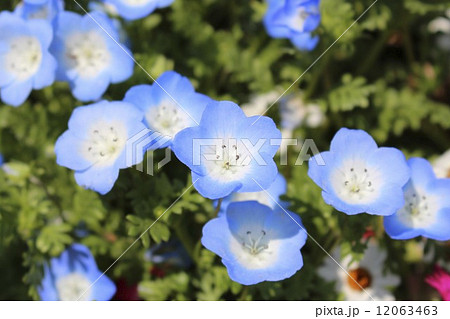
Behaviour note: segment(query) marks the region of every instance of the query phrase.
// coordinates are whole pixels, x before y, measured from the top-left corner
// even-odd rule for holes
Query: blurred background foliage
[[[310,239],[302,251],[306,266],[291,278],[280,282],[260,284],[246,288],[230,280],[218,257],[200,246],[201,228],[214,214],[212,204],[189,186],[188,169],[175,159],[151,176],[133,169],[123,170],[113,190],[105,196],[77,187],[71,171],[56,165],[53,147],[58,136],[65,130],[72,110],[81,103],[73,98],[66,83],[58,83],[41,91],[34,91],[28,101],[18,108],[0,105],[0,151],[8,162],[6,170],[0,170],[0,274],[0,299],[38,299],[36,288],[42,277],[42,263],[54,256],[58,256],[72,242],[81,242],[89,247],[104,271],[182,194],[186,192],[108,272],[108,276],[131,287],[137,285],[140,298],[147,300],[332,300],[339,297],[315,272],[326,256]],[[427,30],[428,23],[450,7],[450,1],[398,0],[379,0],[368,13],[343,36],[291,89],[290,94],[302,90],[306,99],[319,103],[326,116],[326,123],[315,129],[300,127],[294,135],[314,139],[320,150],[326,150],[333,135],[341,127],[361,128],[372,134],[379,144],[398,147],[408,156],[435,157],[450,148],[450,53],[436,46],[436,36]],[[136,59],[154,78],[171,68],[190,78],[198,91],[220,100],[231,100],[239,104],[247,103],[251,96],[265,93],[277,87],[287,88],[372,4],[372,0],[321,0],[322,23],[317,31],[321,44],[310,53],[297,51],[288,40],[270,39],[261,22],[267,6],[263,0],[176,0],[172,6],[155,12],[142,20],[123,23]],[[402,276],[402,285],[394,292],[398,299],[429,299],[431,292],[422,279],[432,270],[433,261],[425,263],[423,255],[430,250],[435,252],[434,257],[449,260],[448,246],[419,239],[406,242],[390,240],[383,232],[381,218],[365,216],[354,218],[336,212],[323,202],[319,190],[307,176],[307,165],[293,166],[298,154],[290,149],[288,165],[279,168],[288,180],[288,198],[294,212],[299,213],[309,233],[329,251],[338,244],[343,244],[343,251],[359,258],[364,247],[359,238],[370,228],[390,252],[387,267]],[[151,246],[175,238],[180,240],[192,260],[190,266],[156,265],[145,254]],[[137,65],[134,76],[125,83],[110,86],[104,99],[121,101],[127,89],[133,85],[153,82]],[[0,10],[11,10],[18,1],[5,0],[0,2]],[[65,0],[66,8],[81,13],[75,1]],[[279,117],[276,105],[268,114],[278,121]],[[154,153],[155,163],[165,155],[162,151]],[[78,0],[86,9],[88,1]]]

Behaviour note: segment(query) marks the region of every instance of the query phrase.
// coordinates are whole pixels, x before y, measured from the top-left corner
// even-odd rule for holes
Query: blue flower
[[[264,23],[267,31],[270,36],[276,38],[288,38],[299,50],[313,50],[316,46],[319,40],[318,36],[312,36],[311,32],[317,28],[320,22],[320,15],[319,8],[320,0],[268,0],[268,9],[264,19]]]
[[[2,166],[4,162],[4,159],[2,154],[0,152],[0,166]]]
[[[58,138],[55,147],[55,151],[59,165],[75,170],[75,178],[78,184],[85,188],[92,189],[104,195],[111,190],[119,174],[119,170],[131,166],[143,160],[143,151],[136,154],[129,154],[133,163],[129,163],[126,152],[126,144],[129,139],[145,129],[145,125],[142,123],[143,115],[139,110],[129,103],[101,101],[95,104],[79,107],[74,110],[68,123],[69,129]]]
[[[155,9],[162,8],[166,7],[172,4],[174,0],[102,0],[107,4],[111,4],[117,9],[117,13],[124,18],[128,20],[134,20],[142,18],[147,16],[152,13]]]
[[[24,103],[33,89],[41,89],[52,84],[55,78],[56,62],[48,51],[53,35],[52,28],[46,21],[38,20],[26,21],[15,15],[5,11],[0,13],[0,92],[2,101],[7,104],[18,106]]]
[[[191,169],[194,186],[202,196],[212,199],[222,198],[234,192],[255,192],[269,187],[275,179],[277,174],[277,167],[273,158],[279,147],[279,141],[282,135],[271,119],[267,117],[247,117],[239,106],[231,102],[218,102],[214,101],[207,105],[200,122],[199,126],[184,129],[176,135],[173,144],[173,149],[177,157]]]
[[[105,275],[102,276],[102,272],[98,268],[94,259],[88,248],[80,244],[73,244],[58,257],[51,259],[50,263],[44,267],[44,277],[40,287],[38,287],[38,292],[42,301],[74,301],[78,300],[85,301],[89,300],[106,301],[110,300],[116,292],[115,284]]]
[[[28,2],[21,3],[15,7],[14,13],[26,20],[35,19],[43,19],[49,22],[53,22],[54,19],[59,12],[63,11],[64,7],[64,3],[63,0],[49,0],[41,4],[32,4]]]
[[[300,249],[304,246],[307,236],[300,219],[295,213],[278,210],[274,211],[270,208],[255,201],[246,202],[234,202],[229,205],[225,213],[210,221],[203,227],[203,236],[201,241],[204,246],[221,257],[231,279],[245,285],[250,285],[265,281],[278,281],[292,276],[304,265]]]
[[[285,194],[287,189],[287,184],[285,179],[279,172],[277,177],[267,190],[262,190],[258,192],[233,193],[223,199],[219,213],[225,212],[229,204],[233,202],[248,201],[256,201],[269,207],[273,209],[277,209],[279,208],[278,204],[286,209],[289,207],[289,203],[280,201],[279,197]]]
[[[111,20],[105,14],[98,12],[93,12],[88,15],[82,16],[72,12],[63,12],[58,15],[55,39],[51,49],[58,61],[57,80],[69,81],[74,96],[81,101],[90,101],[99,99],[107,89],[110,83],[118,83],[126,80],[132,75],[134,64],[129,51],[124,45],[119,43],[119,35]]]
[[[384,147],[378,148],[376,143],[370,135],[361,130],[350,130],[342,127],[336,134],[331,143],[330,151],[321,153],[310,159],[308,175],[316,184],[322,188],[322,195],[326,203],[333,206],[338,210],[349,215],[364,213],[387,216],[395,213],[404,203],[402,187],[406,184],[410,176],[409,170],[404,155],[397,149]]]
[[[189,255],[184,247],[179,240],[171,240],[167,242],[162,242],[155,245],[150,248],[145,254],[145,258],[153,263],[158,264],[163,264],[166,266],[171,266],[184,269],[189,268],[192,263],[192,261]]]
[[[131,103],[141,109],[145,114],[145,123],[150,130],[158,133],[166,137],[167,143],[161,144],[157,143],[155,148],[158,148],[170,146],[175,135],[182,130],[188,127],[198,125],[206,105],[213,101],[212,99],[200,93],[196,93],[192,85],[188,79],[173,71],[167,71],[160,76],[153,85],[138,85],[129,89],[125,96],[124,101]]]
[[[408,164],[411,170],[411,178],[404,188],[404,194],[405,204],[394,214],[384,218],[384,224],[387,234],[394,239],[408,239],[420,236],[443,241],[450,240],[450,178],[440,179],[436,178],[430,163],[424,159],[420,158],[412,158],[408,160]]]

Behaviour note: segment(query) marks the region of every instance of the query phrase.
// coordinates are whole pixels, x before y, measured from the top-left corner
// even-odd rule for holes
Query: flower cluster
[[[104,195],[112,191],[122,170],[141,163],[149,150],[162,149],[173,153],[184,166],[184,173],[190,173],[193,186],[201,196],[214,202],[215,213],[212,219],[203,221],[201,244],[208,250],[219,256],[231,280],[246,286],[268,281],[279,281],[291,277],[304,266],[302,251],[308,236],[300,216],[294,213],[286,197],[288,186],[275,161],[283,137],[292,137],[294,130],[303,124],[309,128],[316,128],[324,122],[324,113],[318,104],[307,104],[302,94],[292,94],[280,99],[281,92],[275,91],[256,97],[244,108],[231,101],[218,101],[197,91],[190,79],[172,70],[165,71],[151,84],[138,84],[128,88],[122,100],[109,101],[103,98],[110,85],[124,82],[132,76],[135,62],[131,48],[126,41],[120,21],[142,19],[158,9],[170,6],[175,0],[102,0],[100,4],[91,4],[92,11],[83,15],[66,10],[62,0],[24,0],[11,12],[0,12],[0,97],[4,103],[16,106],[23,104],[32,92],[50,86],[56,81],[66,82],[76,100],[90,103],[73,109],[66,129],[55,142],[56,163],[73,171],[76,184]],[[330,150],[316,155],[309,160],[308,175],[320,189],[324,202],[347,215],[369,214],[383,216],[384,230],[392,239],[403,240],[420,236],[439,241],[450,240],[450,179],[447,153],[432,166],[427,160],[420,158],[407,159],[399,149],[379,146],[366,131],[341,128],[331,141]],[[74,244],[44,265],[44,277],[37,291],[42,300],[110,300],[116,292],[115,284],[99,270],[90,250],[81,244]],[[389,289],[400,285],[399,277],[383,268],[388,254],[373,241],[369,241],[361,260],[355,261],[350,255],[342,256],[339,248],[317,271],[325,281],[334,283],[346,300],[394,300]],[[311,51],[317,46],[319,39],[315,34],[320,22],[320,0],[267,0],[268,8],[264,18],[265,29],[271,37],[289,39],[297,49]],[[196,262],[194,254],[172,238],[169,243],[160,243],[147,250],[144,260],[154,265],[187,269]],[[449,295],[449,274],[438,268],[435,274],[427,278],[427,282],[438,290],[445,300]],[[270,117],[263,115],[278,99],[281,131]],[[81,229],[74,229],[76,236],[85,237]],[[156,270],[158,277],[164,277],[164,271]],[[0,166],[4,162],[0,153]]]
[[[394,239],[408,239],[420,236],[443,241],[450,239],[450,202],[448,196],[450,189],[450,179],[437,179],[430,163],[424,159],[418,158],[412,158],[407,161],[402,153],[394,148],[378,147],[372,137],[364,131],[343,128],[336,133],[331,143],[330,151],[321,153],[311,158],[308,174],[316,184],[322,188],[322,195],[325,202],[340,211],[350,215],[364,213],[385,216],[384,224],[387,234]],[[318,161],[319,156],[324,161],[325,165]]]
[[[4,103],[14,106],[19,106],[24,103],[33,89],[39,90],[49,86],[56,80],[68,82],[71,86],[73,95],[81,101],[94,101],[99,99],[107,89],[109,84],[122,82],[126,80],[132,75],[134,66],[132,54],[125,46],[120,43],[119,30],[113,20],[103,13],[99,12],[92,12],[82,16],[74,12],[64,11],[64,2],[60,0],[30,0],[19,4],[13,12],[4,11],[0,13],[0,91],[1,99]]]

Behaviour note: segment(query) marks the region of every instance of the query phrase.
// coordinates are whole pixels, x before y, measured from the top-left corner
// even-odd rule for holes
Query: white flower
[[[322,266],[318,270],[319,275],[328,281],[335,281],[337,291],[343,293],[345,300],[352,301],[369,301],[373,299],[386,301],[395,299],[393,295],[388,289],[388,287],[394,287],[399,285],[400,281],[399,276],[389,273],[384,273],[384,265],[387,255],[385,251],[380,249],[375,243],[371,242],[368,247],[362,260],[358,262],[352,262],[351,256],[347,256],[341,260],[340,255],[340,249],[336,249],[333,253],[333,257],[346,271],[340,268],[331,258],[327,258]]]
[[[309,104],[305,102],[301,93],[294,95],[290,95],[284,98],[280,102],[280,106],[281,126],[285,129],[289,130],[293,130],[303,124],[308,127],[313,128],[317,127],[323,123],[324,119],[324,115],[321,109],[317,104],[309,103]]]
[[[437,178],[450,178],[450,150],[447,150],[447,151],[434,161],[432,166]]]
[[[307,107],[307,115],[305,120],[306,126],[311,128],[315,128],[319,126],[323,123],[325,116],[319,105],[315,104],[309,104]]]
[[[433,20],[429,23],[428,28],[428,29],[430,33],[443,33],[438,36],[437,41],[438,46],[443,50],[450,51],[450,9],[446,11],[446,17],[440,17]]]
[[[279,98],[281,94],[278,90],[275,90],[259,95],[252,96],[248,103],[241,105],[244,112],[248,117],[252,116],[263,115],[270,106]]]

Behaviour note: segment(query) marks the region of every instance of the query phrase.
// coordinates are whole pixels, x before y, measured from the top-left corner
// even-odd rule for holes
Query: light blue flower
[[[248,201],[256,201],[269,207],[273,209],[279,209],[279,205],[286,209],[289,207],[289,203],[280,200],[280,196],[285,194],[287,189],[287,184],[285,179],[279,172],[277,177],[267,190],[262,190],[258,192],[234,193],[224,198],[221,204],[220,213],[225,212],[229,204],[233,202]]]
[[[172,4],[175,0],[102,0],[107,4],[113,5],[116,9],[118,14],[124,18],[128,20],[134,20],[146,17],[147,16],[157,9],[166,7]]]
[[[90,101],[99,99],[107,89],[110,83],[118,83],[126,80],[132,75],[134,64],[129,50],[119,42],[119,35],[111,20],[104,13],[93,12],[88,15],[82,16],[68,11],[60,13],[57,17],[57,25],[55,39],[51,49],[58,61],[57,80],[69,81],[74,96],[81,101]]]
[[[52,23],[54,19],[59,12],[63,11],[64,7],[64,0],[48,0],[41,4],[32,4],[28,2],[23,2],[16,6],[14,13],[26,20],[35,19],[41,19],[46,20]]]
[[[320,22],[320,15],[319,8],[320,0],[268,0],[268,9],[264,18],[264,23],[267,31],[270,36],[276,38],[285,38],[290,39],[294,46],[301,50],[313,50],[316,46],[319,40],[318,36],[312,36],[311,32],[317,28]]]
[[[212,199],[222,198],[234,192],[255,192],[269,187],[275,179],[277,174],[277,167],[273,158],[279,147],[279,141],[281,137],[281,133],[276,127],[274,122],[269,117],[247,117],[239,106],[231,102],[218,102],[214,101],[207,105],[200,122],[199,126],[187,128],[177,134],[173,142],[173,149],[177,157],[191,169],[194,186],[202,196]]]
[[[412,158],[408,160],[408,164],[411,170],[411,178],[404,188],[405,205],[393,215],[384,218],[384,224],[387,234],[394,239],[408,239],[420,236],[443,241],[450,240],[450,178],[440,179],[436,178],[430,163],[424,159],[420,158]]]
[[[301,220],[295,213],[278,210],[274,211],[270,208],[255,201],[247,201],[245,202],[234,202],[229,205],[225,213],[210,221],[203,227],[203,236],[201,241],[204,246],[221,257],[231,279],[245,285],[250,285],[265,281],[278,281],[292,276],[304,265],[300,250],[305,244],[307,235],[302,227]]]
[[[349,215],[364,213],[387,216],[391,215],[404,205],[403,192],[402,188],[410,178],[410,173],[404,155],[397,149],[383,147],[379,148],[371,136],[362,130],[351,130],[343,127],[336,134],[331,143],[330,151],[320,153],[309,160],[309,169],[308,174],[315,183],[322,188],[322,196],[326,203]]]
[[[4,162],[4,159],[2,154],[0,152],[0,166],[2,166]]]
[[[48,50],[53,37],[52,27],[45,21],[39,20],[34,20],[26,21],[15,15],[5,11],[0,13],[0,92],[2,101],[7,104],[18,106],[24,103],[33,89],[41,89],[52,84],[55,78],[56,62]]]
[[[101,276],[102,272],[98,268],[94,259],[88,248],[80,244],[73,244],[58,257],[51,259],[50,263],[44,267],[44,277],[40,287],[38,287],[38,292],[42,301],[90,301],[94,300],[101,301],[107,301],[111,299],[116,291],[116,285],[105,275]]]
[[[160,76],[153,85],[138,85],[129,89],[125,96],[124,101],[134,104],[145,113],[145,123],[150,130],[158,133],[166,137],[167,143],[162,144],[156,143],[154,148],[158,148],[170,146],[175,135],[185,128],[195,126],[199,123],[206,105],[214,100],[200,93],[196,93],[192,85],[188,79],[173,71],[167,71]]]
[[[75,179],[80,186],[105,194],[111,190],[119,174],[119,170],[141,162],[144,154],[143,150],[128,150],[137,154],[127,154],[126,142],[132,137],[145,130],[145,126],[142,122],[143,114],[135,107],[129,103],[101,101],[95,104],[79,107],[74,110],[68,123],[69,129],[60,136],[56,142],[55,149],[58,164],[71,169],[75,171]],[[132,162],[128,163],[131,158]]]

